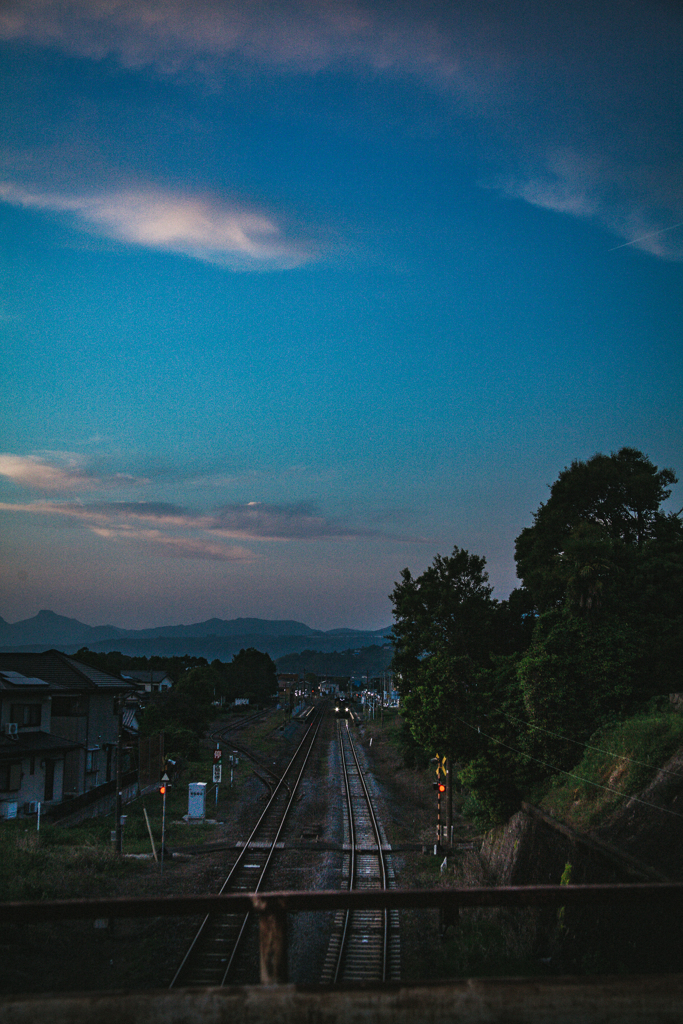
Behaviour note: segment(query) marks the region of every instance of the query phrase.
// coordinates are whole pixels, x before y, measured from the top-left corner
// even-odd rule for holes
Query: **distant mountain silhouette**
[[[71,618],[61,616],[49,610],[41,610],[35,617],[11,624],[0,618],[0,647],[35,645],[46,647],[59,647],[64,644],[77,643],[81,646],[104,639],[129,635],[132,632],[109,625],[91,627]]]
[[[40,650],[55,648],[72,654],[85,645],[93,651],[119,650],[122,654],[150,656],[156,654],[167,657],[186,654],[227,661],[242,648],[255,647],[270,654],[273,658],[311,648],[321,651],[341,651],[380,643],[390,630],[363,631],[344,628],[327,631],[316,630],[296,620],[269,620],[254,618],[240,618],[229,620],[214,618],[195,624],[157,627],[139,630],[130,630],[110,625],[91,626],[44,609],[32,618],[13,623],[0,619],[0,650]]]

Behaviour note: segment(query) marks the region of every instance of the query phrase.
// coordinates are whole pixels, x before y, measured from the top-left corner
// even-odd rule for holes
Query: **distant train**
[[[335,705],[335,716],[338,718],[350,718],[350,711],[347,705],[346,701],[340,698],[337,701]]]

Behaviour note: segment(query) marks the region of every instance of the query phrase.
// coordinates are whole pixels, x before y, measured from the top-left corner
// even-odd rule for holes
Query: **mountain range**
[[[130,656],[201,656],[209,659],[228,660],[242,648],[255,647],[270,654],[274,658],[308,649],[326,652],[340,651],[387,643],[391,627],[373,631],[366,631],[343,628],[321,631],[294,620],[268,620],[256,618],[239,618],[228,620],[213,618],[197,623],[132,630],[110,625],[89,626],[75,619],[61,616],[49,610],[42,610],[34,617],[11,624],[0,617],[0,650],[7,651],[58,649],[70,655],[85,646],[94,651],[117,651]]]

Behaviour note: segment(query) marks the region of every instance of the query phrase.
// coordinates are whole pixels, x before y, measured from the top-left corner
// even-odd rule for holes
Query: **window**
[[[17,723],[19,727],[40,726],[41,722],[41,713],[42,709],[41,704],[11,704],[11,715],[10,720]]]
[[[51,760],[45,760],[45,778],[44,801],[46,802],[51,801],[54,797],[54,788],[55,762]]]
[[[21,785],[22,771],[22,767],[21,762],[5,763],[0,762],[0,791],[18,791]]]
[[[85,771],[88,773],[96,773],[98,770],[98,755],[99,747],[88,748],[86,755],[86,764]]]
[[[53,697],[52,702],[52,717],[78,717],[87,715],[87,698],[81,697]]]

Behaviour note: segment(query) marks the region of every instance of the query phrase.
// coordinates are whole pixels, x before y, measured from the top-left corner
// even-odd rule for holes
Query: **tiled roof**
[[[162,670],[127,670],[125,674],[127,679],[129,677],[134,680],[145,683],[158,683],[168,678],[170,680],[168,673]]]
[[[83,745],[70,740],[40,731],[19,733],[17,739],[11,739],[0,734],[0,758],[13,757],[17,758],[45,751],[65,751],[75,749]]]
[[[125,681],[79,662],[55,650],[40,652],[0,652],[0,673],[6,670],[20,673],[25,676],[38,678],[58,687],[70,690],[108,690],[112,692],[122,691],[128,688]]]

